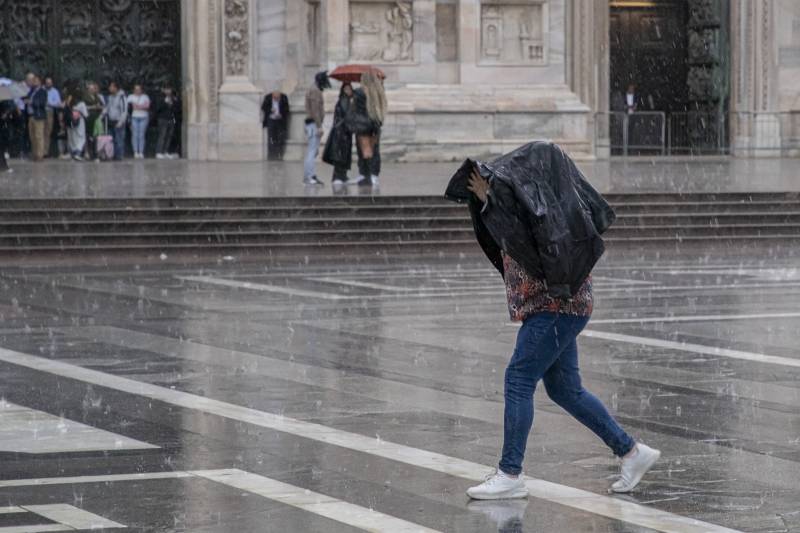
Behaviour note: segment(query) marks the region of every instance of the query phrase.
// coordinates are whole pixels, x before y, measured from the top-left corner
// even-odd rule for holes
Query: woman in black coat
[[[353,135],[347,124],[347,117],[354,103],[354,93],[350,83],[344,83],[341,89],[339,99],[335,107],[333,125],[324,149],[322,160],[334,167],[333,176],[333,185],[345,185],[348,181],[347,172],[351,169],[352,151],[352,139]]]

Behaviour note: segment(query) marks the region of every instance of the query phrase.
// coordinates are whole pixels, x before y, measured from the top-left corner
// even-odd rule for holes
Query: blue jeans
[[[122,160],[125,153],[125,149],[126,127],[117,127],[115,126],[110,128],[113,139],[114,149],[114,160]]]
[[[145,148],[145,137],[149,122],[149,117],[134,117],[131,124],[132,134],[132,146],[134,154],[144,154]]]
[[[316,176],[316,158],[317,158],[320,146],[320,137],[318,133],[318,129],[315,123],[312,122],[305,125],[305,132],[307,143],[307,149],[304,162],[304,179],[307,181]]]
[[[635,442],[617,423],[599,400],[582,386],[578,366],[577,336],[589,321],[589,317],[550,313],[536,313],[527,318],[523,323],[519,332],[515,350],[505,374],[504,444],[499,469],[512,476],[521,473],[527,440],[533,421],[533,397],[538,381],[543,379],[548,397],[600,437],[616,456],[624,456],[634,447]]]

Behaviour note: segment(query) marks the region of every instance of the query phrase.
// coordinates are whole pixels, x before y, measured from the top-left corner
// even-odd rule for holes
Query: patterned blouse
[[[531,277],[522,267],[507,254],[503,253],[504,274],[508,304],[511,320],[517,322],[523,321],[530,315],[541,312],[560,313],[581,316],[590,316],[593,309],[592,280],[590,275],[580,288],[576,295],[569,299],[559,299],[550,297],[547,292],[546,283],[542,280]]]

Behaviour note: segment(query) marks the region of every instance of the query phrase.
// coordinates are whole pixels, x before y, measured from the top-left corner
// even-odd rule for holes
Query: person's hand
[[[469,179],[468,190],[472,192],[482,203],[486,203],[489,189],[489,183],[478,173],[477,169],[473,169]]]
[[[317,134],[320,138],[321,137],[324,135],[324,130],[321,128],[319,128]]]

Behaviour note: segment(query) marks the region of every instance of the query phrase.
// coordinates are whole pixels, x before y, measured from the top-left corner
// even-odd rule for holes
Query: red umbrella
[[[329,72],[329,77],[343,82],[360,82],[362,74],[369,71],[373,72],[382,79],[387,78],[384,72],[376,67],[364,64],[350,64],[340,66],[330,73]]]

